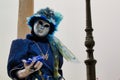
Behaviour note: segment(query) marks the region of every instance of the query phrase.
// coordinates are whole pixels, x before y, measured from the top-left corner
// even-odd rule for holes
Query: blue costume
[[[62,15],[59,13],[52,10],[48,8],[44,9],[42,9],[35,14],[30,17],[29,17],[27,22],[31,30],[31,34],[27,35],[26,39],[19,39],[13,40],[11,47],[9,56],[8,61],[7,69],[9,77],[13,79],[14,80],[60,80],[63,76],[62,70],[61,70],[63,63],[63,57],[68,61],[75,61],[77,60],[75,56],[71,53],[72,52],[60,42],[60,40],[53,36],[54,32],[56,29],[58,25],[62,19]],[[29,75],[23,79],[19,79],[17,73],[20,70],[24,69],[24,65],[22,61],[23,59],[28,60],[28,58],[30,58],[40,55],[38,56],[42,56],[41,57],[46,55],[47,53],[48,57],[48,58],[45,59],[43,64],[42,68],[39,69],[41,70],[36,71],[33,73]],[[33,27],[37,20],[43,20],[48,22],[49,24],[50,22],[50,30],[48,34],[44,37],[38,37],[34,32],[34,31]]]
[[[44,80],[47,80],[48,76],[50,79],[48,80],[53,80],[55,79],[50,76],[53,76],[54,72],[53,74],[54,70],[54,57],[53,50],[51,48],[52,45],[51,45],[48,47],[49,41],[47,39],[43,40],[42,38],[42,40],[38,39],[32,37],[32,35],[28,35],[27,38],[28,39],[18,39],[13,41],[11,47],[9,58],[8,63],[8,73],[11,78],[17,78],[16,72],[21,69],[23,69],[22,59],[26,59],[27,60],[29,58],[34,57],[32,56],[42,55],[42,54],[39,49],[37,45],[36,46],[36,42],[43,51],[44,54],[46,52],[46,48],[49,48],[48,50],[48,54],[49,54],[48,60],[45,61],[45,62],[50,68],[50,69],[43,65],[39,73],[39,71],[38,71],[32,74],[25,79],[26,80],[35,80],[37,78],[38,80],[42,80],[41,77],[41,76],[47,78]],[[60,75],[62,75],[62,71],[61,69],[63,62],[63,58],[61,54],[57,54],[59,55],[59,71]],[[40,73],[41,71],[41,75]],[[54,46],[55,48],[55,45]]]

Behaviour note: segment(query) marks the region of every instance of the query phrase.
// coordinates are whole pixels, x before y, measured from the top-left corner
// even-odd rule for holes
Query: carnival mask
[[[37,36],[42,37],[44,37],[49,33],[50,29],[50,24],[47,22],[43,20],[41,20],[37,21],[34,25],[34,32]]]

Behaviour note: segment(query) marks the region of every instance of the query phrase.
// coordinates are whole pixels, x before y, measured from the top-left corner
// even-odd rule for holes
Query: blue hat
[[[37,20],[42,19],[49,22],[49,23],[53,25],[53,27],[57,28],[56,27],[59,25],[60,21],[64,18],[63,17],[59,12],[55,12],[49,8],[47,6],[47,8],[39,10],[38,12],[27,18],[27,24],[28,24],[30,28],[32,28],[34,24]]]

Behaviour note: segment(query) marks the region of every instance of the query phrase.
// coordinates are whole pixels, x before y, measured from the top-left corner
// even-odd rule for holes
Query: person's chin
[[[46,37],[48,35],[41,35],[43,34],[39,35],[41,34],[37,35],[40,37]]]

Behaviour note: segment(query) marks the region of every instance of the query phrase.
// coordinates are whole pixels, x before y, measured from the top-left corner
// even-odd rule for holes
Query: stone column
[[[34,10],[34,0],[19,0],[19,6],[18,19],[18,26],[17,30],[18,28],[17,33],[17,37],[20,38],[25,38],[26,34],[29,33],[30,33],[30,31],[28,27],[27,26],[26,21],[26,17],[28,17],[32,15]]]

